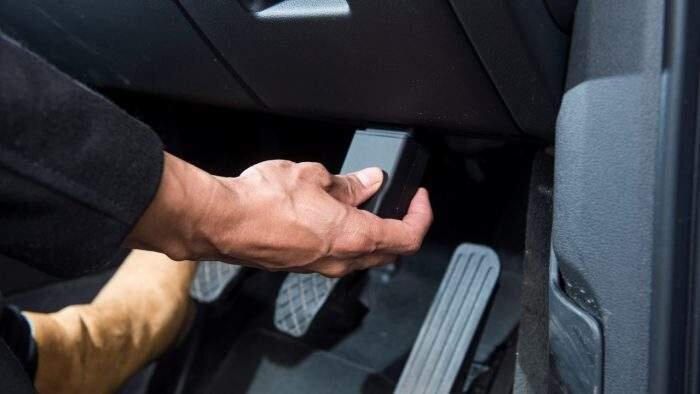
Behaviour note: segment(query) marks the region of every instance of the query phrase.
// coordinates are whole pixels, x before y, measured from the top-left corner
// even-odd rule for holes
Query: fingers
[[[421,239],[424,237],[433,221],[433,214],[428,192],[425,188],[419,188],[416,194],[410,204],[407,213],[402,220],[403,223],[409,227],[415,230]]]
[[[380,253],[376,253],[350,259],[335,259],[323,260],[306,267],[310,271],[317,272],[327,277],[336,278],[344,276],[354,271],[362,270],[390,263],[396,260],[396,255]]]
[[[420,247],[433,219],[433,215],[427,190],[421,187],[412,200],[408,209],[407,213],[402,220],[386,219],[382,219],[377,228],[377,249],[387,253],[402,254],[411,254],[416,252]]]
[[[336,199],[348,205],[357,206],[361,204],[367,200],[378,191],[382,184],[384,177],[382,170],[376,167],[371,167],[350,174],[333,176],[331,186],[327,189],[328,193]]]
[[[331,253],[333,257],[342,259],[353,258],[365,255],[379,253],[391,255],[401,255],[414,253],[419,249],[432,222],[433,216],[427,191],[421,187],[412,200],[407,213],[402,220],[388,219],[382,219],[369,212],[358,209],[349,210],[342,229],[334,242]]]

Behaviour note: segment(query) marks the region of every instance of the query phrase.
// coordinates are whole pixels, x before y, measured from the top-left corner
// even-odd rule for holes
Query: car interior
[[[104,95],[158,132],[167,151],[219,176],[236,176],[252,164],[271,159],[321,162],[334,174],[378,164],[387,172],[389,186],[369,209],[383,217],[399,214],[418,185],[428,188],[436,219],[420,251],[390,264],[337,279],[235,267],[234,272],[211,261],[205,275],[228,275],[214,296],[199,294],[196,320],[185,340],[131,378],[121,393],[438,393],[643,392],[653,386],[652,320],[656,310],[654,239],[658,223],[657,156],[665,93],[662,77],[668,52],[669,1],[535,0],[162,0],[89,1],[85,0],[0,0],[0,29],[82,83]],[[28,310],[53,311],[70,304],[89,302],[124,257],[125,250],[108,270],[78,278],[54,278],[6,257],[0,264],[0,291],[8,301]],[[450,301],[465,296],[464,306]]]

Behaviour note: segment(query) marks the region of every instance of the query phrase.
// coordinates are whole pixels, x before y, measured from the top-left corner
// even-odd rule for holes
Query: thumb
[[[358,206],[367,200],[379,190],[384,180],[384,173],[379,167],[371,167],[356,172],[344,175],[337,175],[333,177],[331,185],[328,189],[328,193],[336,199],[346,204],[354,206]]]

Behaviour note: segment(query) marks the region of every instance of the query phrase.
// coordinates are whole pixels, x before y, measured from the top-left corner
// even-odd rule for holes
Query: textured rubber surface
[[[242,268],[241,266],[214,261],[201,261],[198,265],[195,277],[190,288],[190,296],[197,301],[204,303],[210,303],[216,301],[230,282],[234,280],[238,275]]]
[[[303,336],[308,330],[313,320],[331,293],[338,279],[325,277],[319,274],[292,274],[288,275],[279,291],[275,307],[274,324],[280,331],[296,337]]]
[[[395,392],[399,394],[420,393],[449,393],[458,373],[498,279],[500,271],[500,262],[494,251],[488,247],[472,244],[462,244],[455,251],[405,366]]]

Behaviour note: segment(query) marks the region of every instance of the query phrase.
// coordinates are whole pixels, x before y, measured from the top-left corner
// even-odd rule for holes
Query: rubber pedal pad
[[[454,253],[407,361],[395,390],[395,394],[414,394],[423,393],[438,394],[450,392],[462,365],[496,285],[500,274],[500,263],[497,255],[492,249],[485,246],[465,243],[457,247]]]

